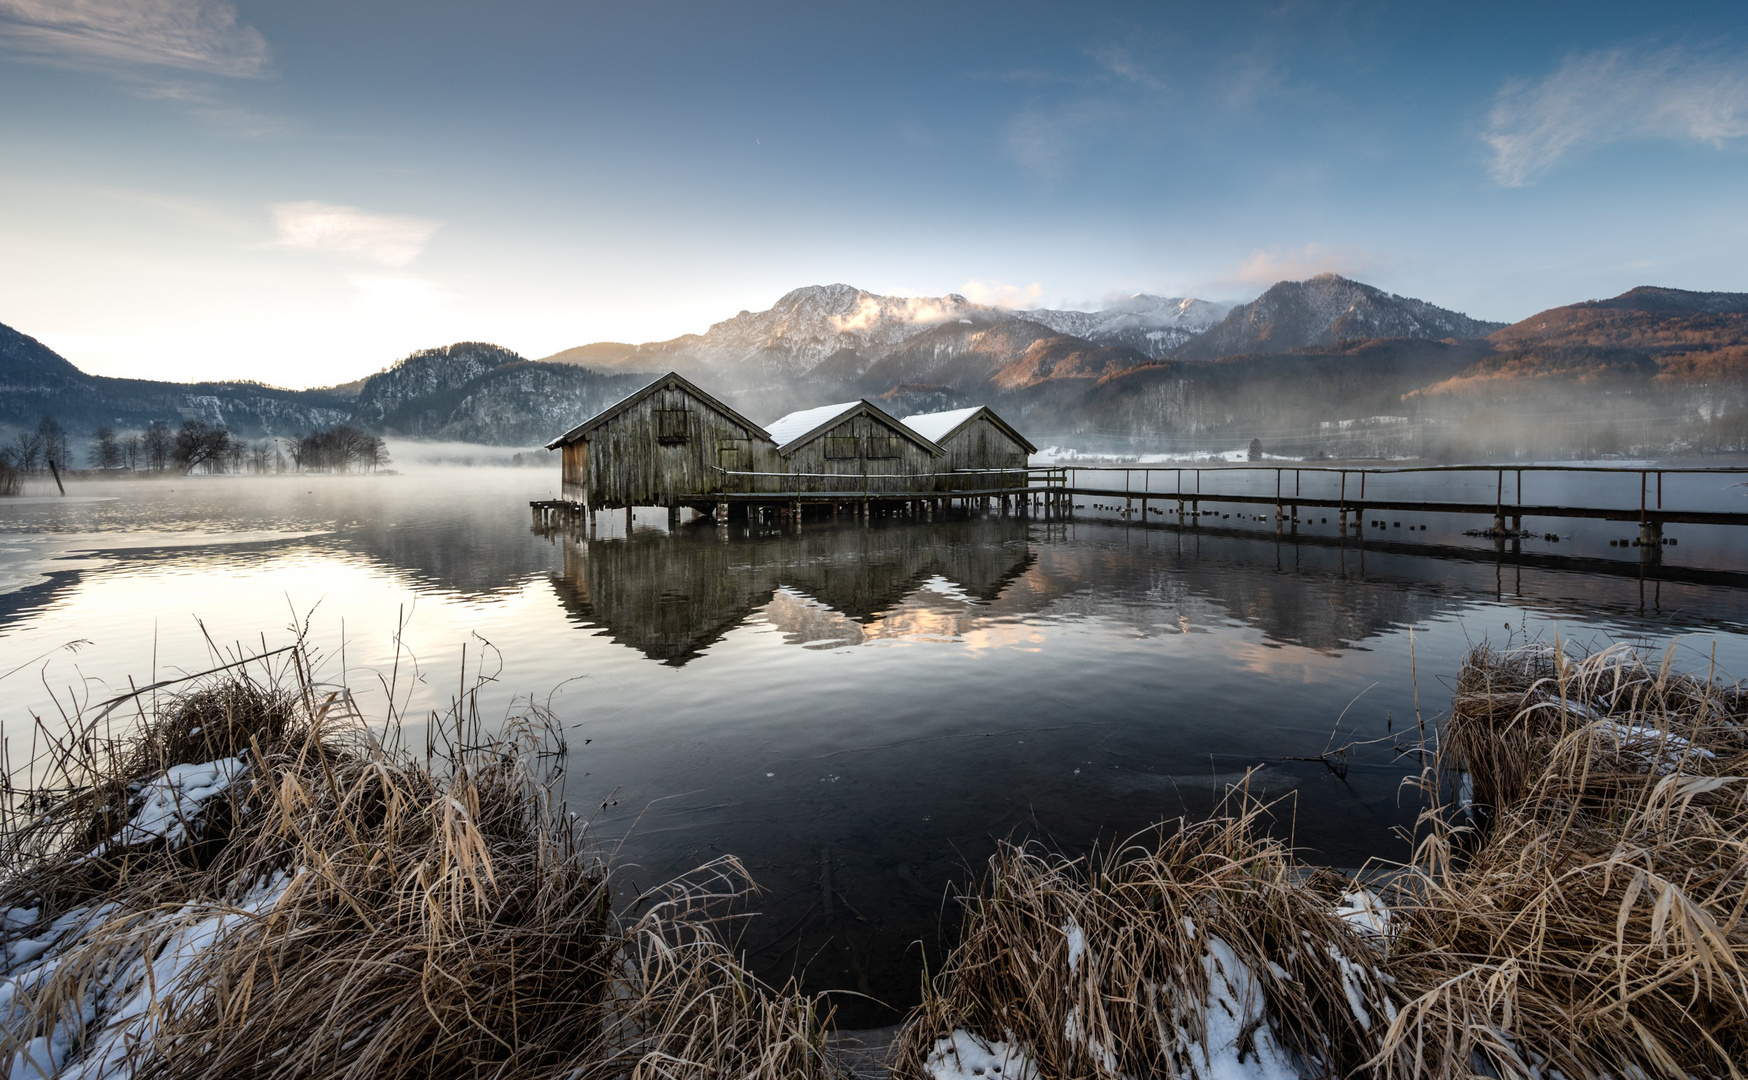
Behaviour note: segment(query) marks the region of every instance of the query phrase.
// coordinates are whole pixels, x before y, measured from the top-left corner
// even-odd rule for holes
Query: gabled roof
[[[774,441],[782,446],[807,433],[830,420],[849,412],[859,405],[859,400],[792,412],[772,422],[766,429]]]
[[[1036,446],[987,406],[967,408],[933,413],[916,414],[903,418],[902,423],[925,437],[938,443],[943,442],[962,427],[981,414],[1025,448],[1028,454],[1037,452]]]
[[[819,407],[790,413],[773,422],[767,431],[778,444],[779,453],[787,454],[845,420],[864,412],[876,417],[933,454],[945,453],[939,445],[912,429],[870,401],[863,400]]]
[[[594,429],[622,414],[657,390],[669,388],[682,389],[705,402],[746,429],[752,436],[770,438],[769,432],[746,418],[714,396],[702,390],[681,375],[670,371],[547,444],[544,448],[551,450],[581,439]]]

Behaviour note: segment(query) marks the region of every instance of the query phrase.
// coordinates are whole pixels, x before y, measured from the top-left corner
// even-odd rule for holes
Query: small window
[[[718,466],[725,471],[747,471],[750,466],[750,457],[747,447],[731,444],[718,447]]]
[[[869,440],[868,457],[872,459],[893,459],[900,457],[900,441],[897,437],[887,436],[871,436]]]
[[[685,443],[689,438],[689,416],[687,410],[679,409],[655,410],[654,416],[657,441],[661,443]]]
[[[856,436],[840,437],[826,437],[824,452],[826,459],[856,459],[859,455],[859,440]]]

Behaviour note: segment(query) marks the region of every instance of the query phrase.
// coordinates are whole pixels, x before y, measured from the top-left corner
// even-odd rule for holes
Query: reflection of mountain
[[[844,620],[862,624],[881,619],[919,589],[947,587],[984,603],[998,597],[1010,581],[1026,573],[1034,558],[1027,543],[1027,523],[1012,519],[979,519],[934,525],[863,529],[855,526],[809,528],[798,534],[723,539],[713,530],[685,530],[673,536],[635,536],[629,541],[564,542],[564,571],[554,576],[554,587],[575,621],[607,630],[615,640],[672,665],[687,663],[759,609],[768,608],[776,624],[798,643],[851,640],[841,629]]]

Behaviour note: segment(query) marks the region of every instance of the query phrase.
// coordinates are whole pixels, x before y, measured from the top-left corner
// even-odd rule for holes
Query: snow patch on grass
[[[1014,1041],[1012,1033],[1008,1033],[1008,1040],[991,1042],[956,1028],[949,1037],[938,1040],[929,1054],[925,1068],[932,1080],[1039,1080],[1041,1074],[1037,1065],[1026,1048]]]
[[[227,790],[233,781],[248,769],[241,758],[224,758],[208,762],[175,765],[159,776],[143,784],[134,798],[136,807],[133,817],[117,834],[91,851],[91,858],[100,857],[112,848],[126,848],[166,838],[174,848],[191,839],[191,826],[199,817],[207,801]]]

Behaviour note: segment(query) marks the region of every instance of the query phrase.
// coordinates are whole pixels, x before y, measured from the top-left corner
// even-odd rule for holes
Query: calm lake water
[[[1308,522],[1297,544],[1237,512],[1181,530],[1169,516],[1138,528],[1093,498],[1071,525],[987,517],[931,523],[824,524],[752,532],[689,524],[670,536],[658,511],[625,535],[616,514],[593,541],[532,533],[527,501],[552,495],[548,470],[464,470],[382,478],[193,479],[70,486],[70,497],[0,501],[0,674],[0,723],[18,761],[35,722],[143,682],[209,667],[214,649],[275,647],[305,618],[325,657],[322,677],[354,686],[366,710],[379,709],[403,619],[402,687],[410,716],[444,708],[484,658],[486,710],[498,716],[533,695],[566,726],[565,794],[618,856],[627,885],[648,886],[724,853],[740,856],[761,888],[742,942],[759,972],[778,981],[799,969],[810,987],[863,991],[901,1008],[914,1000],[923,952],[938,959],[953,922],[943,890],[977,872],[1000,837],[1032,837],[1076,853],[1180,814],[1202,814],[1249,768],[1257,792],[1283,797],[1277,826],[1315,857],[1338,867],[1400,856],[1418,803],[1401,782],[1418,773],[1416,708],[1435,727],[1460,660],[1473,645],[1534,637],[1676,646],[1683,667],[1748,673],[1748,544],[1724,529],[1670,528],[1684,542],[1650,570],[1608,540],[1633,531],[1599,523],[1512,556],[1460,533],[1486,521],[1406,522],[1360,544]],[[850,1027],[890,1022],[894,1013],[851,996],[839,1003]],[[1341,775],[1316,760],[1326,749],[1360,741]],[[1741,493],[1720,487],[1693,497],[1733,506]]]

